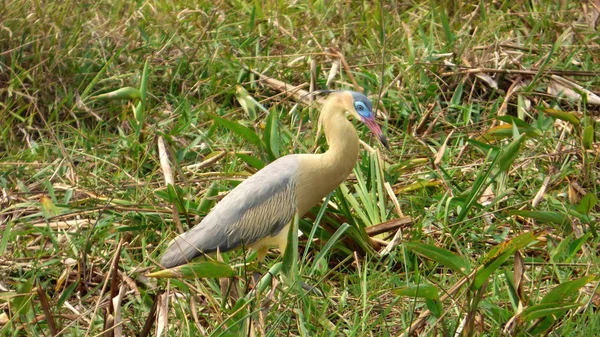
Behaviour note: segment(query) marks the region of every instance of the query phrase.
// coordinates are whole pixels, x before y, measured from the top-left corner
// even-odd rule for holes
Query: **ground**
[[[0,3],[0,336],[75,336],[120,335],[219,336],[260,335],[270,336],[531,335],[569,336],[594,335],[600,330],[598,280],[600,241],[598,235],[600,76],[599,1],[370,2],[348,1],[74,1],[46,2],[15,0]],[[301,100],[301,90],[353,89],[371,97],[392,149],[386,150],[357,122],[363,145],[353,176],[297,224],[303,233],[281,259],[275,250],[259,268],[243,250],[212,256],[179,270],[173,279],[147,276],[160,270],[159,258],[174,235],[198,222],[231,188],[266,164],[285,154],[323,152],[326,140],[316,137],[319,103]],[[296,279],[318,288],[313,292],[297,286]],[[263,276],[257,286],[251,279],[255,270]]]

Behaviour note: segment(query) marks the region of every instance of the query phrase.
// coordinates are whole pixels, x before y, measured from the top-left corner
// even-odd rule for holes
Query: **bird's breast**
[[[351,165],[343,165],[339,162],[332,163],[328,161],[326,155],[322,154],[317,155],[316,154],[302,156],[299,161],[298,176],[296,183],[296,201],[298,214],[302,216],[323,199],[327,195],[338,187],[348,176],[351,172],[356,159]]]

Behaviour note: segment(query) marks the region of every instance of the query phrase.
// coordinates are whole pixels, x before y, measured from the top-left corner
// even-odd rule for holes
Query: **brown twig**
[[[463,66],[458,65],[453,67],[458,69],[455,71],[444,72],[439,74],[439,76],[444,77],[463,74],[486,73],[518,74],[529,75],[534,76],[539,73],[540,69],[533,69],[528,70],[518,69],[504,69],[484,68],[480,67],[476,68],[471,68]],[[596,72],[588,71],[562,70],[551,69],[543,71],[545,75],[557,75],[570,76],[593,77],[600,76],[600,73]]]
[[[413,219],[410,217],[405,217],[399,218],[394,219],[372,226],[366,227],[365,229],[366,233],[370,236],[374,236],[383,233],[392,231],[402,227],[404,227],[413,223]]]
[[[353,84],[354,90],[359,92],[363,92],[363,88],[359,86],[351,72],[350,67],[342,53],[336,50],[333,50],[334,54],[336,54],[338,58],[339,58],[346,73],[348,77],[349,77]]]
[[[46,295],[46,293],[39,283],[37,287],[37,292],[44,315],[47,322],[50,333],[53,337],[58,335],[58,330],[52,314],[50,310],[49,304]]]

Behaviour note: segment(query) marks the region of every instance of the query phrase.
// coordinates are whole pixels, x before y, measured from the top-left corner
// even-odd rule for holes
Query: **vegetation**
[[[51,1],[13,0],[0,2],[0,336],[77,336],[166,334],[170,336],[263,336],[539,335],[562,336],[593,335],[600,331],[599,252],[599,165],[600,45],[598,1],[481,1],[477,2],[235,1]],[[385,152],[361,126],[359,131],[365,144],[353,177],[297,224],[304,233],[282,259],[274,253],[258,271],[264,276],[254,285],[254,256],[237,250],[176,271],[181,274],[205,277],[161,279],[146,276],[161,269],[157,263],[169,240],[204,216],[222,195],[265,164],[284,154],[324,150],[322,136],[315,147],[317,106],[288,93],[294,88],[308,90],[312,80],[316,89],[359,89],[372,96],[393,149]],[[312,292],[298,286],[298,279],[317,288]]]

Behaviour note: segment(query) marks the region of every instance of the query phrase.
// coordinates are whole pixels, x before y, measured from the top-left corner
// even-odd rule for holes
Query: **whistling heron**
[[[359,152],[359,138],[353,125],[346,117],[347,113],[359,119],[376,135],[384,146],[388,147],[387,141],[376,121],[370,100],[363,94],[351,91],[334,91],[326,99],[319,118],[319,125],[325,134],[329,149],[321,154],[294,154],[281,157],[265,167],[241,183],[219,202],[200,223],[174,239],[168,247],[161,260],[161,265],[170,268],[187,263],[199,255],[216,251],[225,252],[241,246],[257,250],[259,262],[263,260],[270,246],[278,246],[283,255],[286,246],[288,230],[295,213],[302,216],[344,181],[351,172],[357,161]]]

